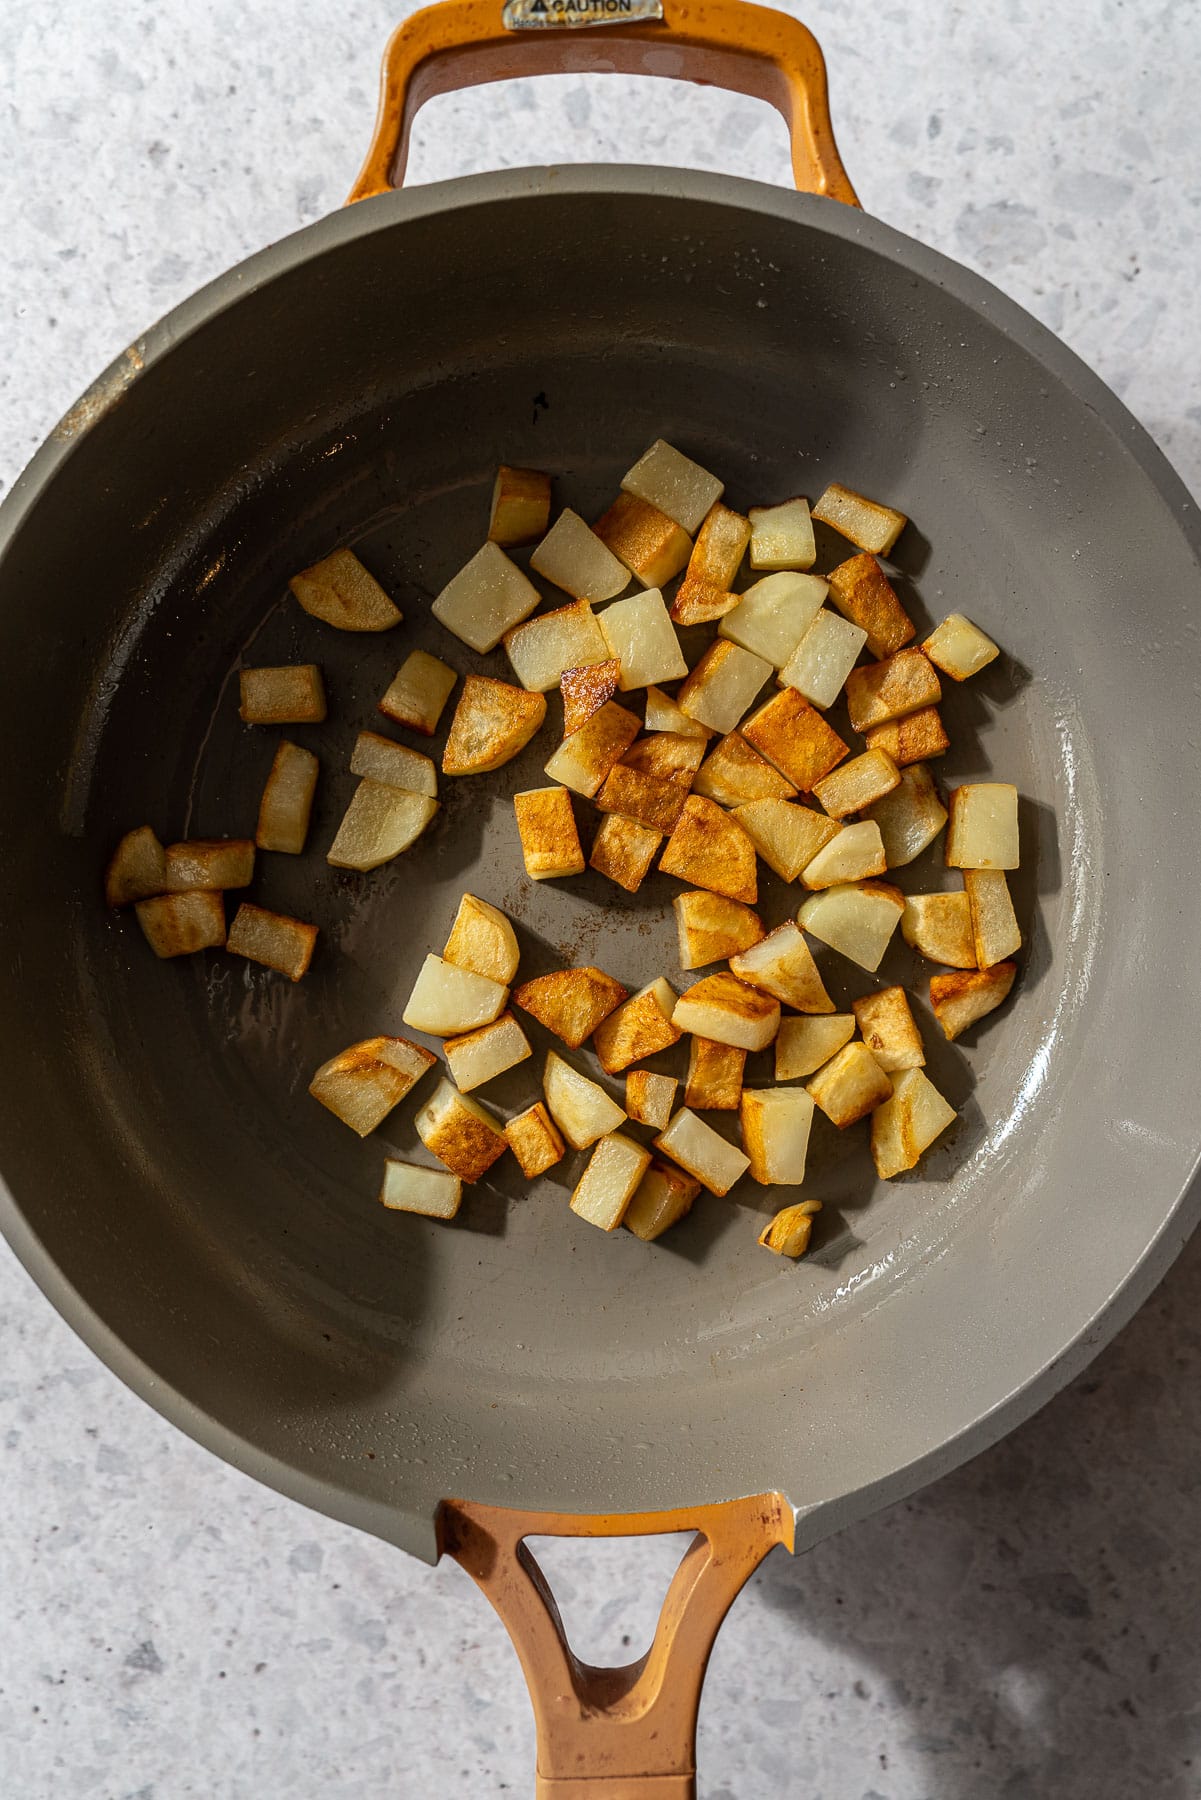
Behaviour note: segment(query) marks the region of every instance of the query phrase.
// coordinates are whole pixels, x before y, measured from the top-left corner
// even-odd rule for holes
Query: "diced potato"
[[[806,1200],[777,1212],[760,1233],[757,1243],[773,1252],[796,1261],[809,1249],[814,1218],[821,1209],[822,1203],[816,1200]]]
[[[697,1111],[712,1110],[738,1111],[742,1091],[743,1074],[747,1052],[744,1048],[717,1042],[694,1034],[690,1041],[690,1054],[684,1103],[687,1108]]]
[[[835,835],[801,871],[803,885],[812,891],[880,876],[886,872],[887,866],[879,827],[872,819],[842,827]]]
[[[255,843],[247,839],[223,839],[219,840],[190,840],[168,845],[165,852],[166,892],[182,892],[205,889],[220,890],[241,888],[250,884],[254,874]]]
[[[453,668],[426,652],[418,650],[409,654],[378,704],[379,711],[397,723],[428,736],[435,732],[443,709],[458,677]]]
[[[744,827],[711,800],[694,794],[687,797],[681,816],[660,859],[659,870],[695,885],[752,906],[757,899],[757,876],[754,846]]]
[[[375,632],[388,629],[401,622],[402,614],[376,580],[349,549],[340,549],[291,578],[289,587],[305,612],[322,621],[342,630],[358,632]]]
[[[584,966],[550,972],[521,984],[513,993],[513,1002],[574,1049],[579,1048],[605,1019],[628,998],[628,990],[619,982],[596,967]]]
[[[621,1223],[629,1204],[651,1161],[651,1152],[630,1138],[616,1132],[601,1138],[597,1143],[587,1166],[571,1197],[571,1211],[602,1230],[612,1231]]]
[[[719,639],[710,645],[678,691],[678,704],[687,715],[721,733],[733,732],[772,671],[771,663],[729,641]]]
[[[824,607],[818,610],[810,625],[781,671],[781,681],[798,692],[812,704],[824,710],[834,705],[866,641],[866,632],[860,627]]]
[[[1004,871],[999,869],[965,869],[963,873],[964,886],[969,902],[976,961],[980,969],[985,970],[1011,956],[1021,947],[1022,935],[1018,925]]]
[[[900,773],[895,763],[884,751],[870,749],[843,765],[814,786],[815,795],[830,816],[841,819],[870,805],[899,785]]]
[[[821,609],[827,590],[827,583],[819,577],[791,572],[769,574],[754,584],[740,597],[738,605],[722,617],[718,636],[728,638],[781,669],[789,660]]]
[[[615,657],[603,662],[564,670],[559,678],[564,717],[564,738],[574,733],[611,700],[618,687],[620,663]]]
[[[500,1121],[480,1103],[458,1092],[449,1080],[443,1078],[432,1096],[416,1114],[415,1127],[425,1147],[463,1181],[471,1184],[481,1179],[504,1152],[507,1145]]]
[[[750,561],[752,569],[775,570],[809,570],[815,561],[816,553],[809,507],[806,499],[799,497],[771,507],[751,509],[748,516],[751,528]]]
[[[666,731],[695,738],[706,743],[712,734],[708,728],[684,714],[674,699],[655,686],[651,686],[646,689],[645,726],[648,732]]]
[[[906,896],[901,924],[902,934],[907,944],[932,960],[963,969],[974,969],[977,965],[969,900],[966,891],[918,894]]]
[[[602,819],[593,841],[589,862],[589,866],[629,892],[637,892],[645,878],[663,841],[663,832],[618,814],[606,814]]]
[[[950,745],[937,708],[932,706],[923,708],[902,718],[872,728],[864,734],[869,748],[883,750],[900,768],[945,754]]]
[[[659,1131],[666,1127],[670,1119],[679,1082],[675,1077],[640,1069],[631,1069],[627,1075],[625,1105],[628,1118]]]
[[[299,855],[305,848],[319,768],[317,756],[305,749],[284,739],[278,747],[260,802],[255,841],[258,849]],[[372,737],[376,734],[364,733],[360,737]],[[414,757],[419,753],[405,752]]]
[[[795,787],[807,793],[849,753],[849,747],[815,708],[789,685],[758,708],[742,727],[742,735],[786,776]]]
[[[332,866],[367,871],[382,865],[409,848],[426,828],[438,810],[438,802],[423,795],[364,778],[358,785],[327,854],[327,862]]]
[[[545,534],[549,521],[551,502],[551,477],[543,472],[510,467],[502,464],[498,469],[492,496],[488,540],[506,548],[533,542]]]
[[[431,953],[426,956],[414,983],[402,1015],[403,1021],[411,1027],[443,1038],[458,1036],[490,1023],[504,1011],[509,995],[508,985]]]
[[[909,864],[933,842],[945,825],[948,815],[940,799],[932,776],[923,763],[901,768],[899,785],[867,809],[865,814],[879,826],[888,868],[893,869]]]
[[[948,866],[966,869],[1016,869],[1019,865],[1018,791],[1013,784],[1000,782],[966,784],[950,792],[950,816],[946,844],[946,861]]]
[[[519,961],[519,948],[512,924],[501,910],[469,893],[464,893],[442,954],[445,961],[507,986],[516,974]]]
[[[876,971],[905,907],[905,897],[891,885],[873,881],[839,885],[812,895],[800,908],[797,921],[804,929],[870,972]]]
[[[700,1182],[668,1163],[653,1158],[626,1211],[623,1224],[643,1241],[653,1241],[687,1214],[700,1190]]]
[[[981,630],[962,614],[952,613],[946,617],[924,643],[923,650],[931,662],[956,681],[966,680],[993,661],[999,654],[999,647]]]
[[[318,926],[244,902],[240,906],[228,933],[225,946],[229,952],[257,962],[286,976],[293,982],[299,981],[309,969],[318,936]]]
[[[388,1159],[385,1164],[384,1176],[379,1198],[386,1208],[449,1221],[455,1217],[461,1204],[462,1183],[459,1177],[444,1169],[435,1169],[403,1162],[397,1159]]]
[[[762,921],[749,907],[728,898],[702,890],[691,890],[675,896],[672,902],[676,920],[681,968],[685,970],[697,969],[715,961],[723,961],[755,944],[765,935]]]
[[[531,1056],[531,1048],[520,1026],[511,1013],[506,1012],[493,1022],[469,1033],[445,1040],[443,1048],[450,1073],[460,1092],[469,1092]]]
[[[492,651],[504,636],[536,610],[541,598],[537,588],[496,542],[487,542],[441,590],[430,609],[442,625],[480,654]]]
[[[164,847],[150,826],[143,826],[126,833],[119,842],[107,867],[105,875],[105,900],[110,907],[118,907],[161,894],[166,889],[166,865]]]
[[[575,599],[596,602],[609,599],[623,592],[629,583],[629,572],[576,512],[566,507],[531,556],[531,566],[548,581],[572,595]]]
[[[622,493],[594,527],[597,538],[648,588],[657,589],[676,576],[689,560],[693,542],[688,534],[663,512],[633,495]]]
[[[758,852],[771,869],[784,880],[790,882],[811,863],[825,845],[838,835],[839,827],[835,821],[802,805],[778,799],[763,799],[736,808],[734,816],[746,828]]]
[[[564,1140],[542,1102],[537,1102],[509,1121],[504,1128],[505,1137],[527,1179],[533,1180],[562,1159],[566,1149]]]
[[[750,1159],[751,1178],[765,1185],[800,1185],[804,1179],[808,1145],[815,1103],[805,1089],[776,1087],[765,1089],[743,1089],[740,1106],[740,1121],[743,1146]]]
[[[851,671],[845,681],[850,722],[854,730],[861,732],[941,701],[941,686],[936,671],[922,649],[907,647],[882,660]]]
[[[610,652],[588,601],[576,601],[569,605],[527,620],[504,634],[504,649],[520,684],[528,690],[546,692],[559,685],[564,672],[610,661]]]
[[[640,728],[636,715],[610,700],[560,744],[545,766],[545,773],[584,797],[593,798],[614,766],[633,743]]]
[[[623,755],[621,762],[627,767],[673,780],[687,790],[691,787],[705,754],[705,741],[681,733],[661,731],[640,739]]]
[[[863,1041],[883,1070],[891,1074],[908,1068],[924,1066],[925,1060],[922,1038],[903,987],[893,986],[851,1002]]]
[[[239,673],[241,720],[253,724],[319,723],[325,720],[327,709],[325,692],[320,668],[310,665],[244,668]]]
[[[656,441],[628,472],[621,482],[621,488],[663,511],[687,532],[694,533],[722,494],[724,484],[675,448],[660,439]]]
[[[750,986],[729,972],[722,971],[703,978],[680,997],[673,1012],[673,1022],[679,1030],[750,1051],[763,1049],[774,1040],[780,1021],[779,1002],[757,987]]]
[[[710,1191],[720,1197],[725,1195],[749,1169],[749,1157],[714,1131],[708,1124],[686,1108],[680,1108],[667,1128],[654,1141],[654,1147],[678,1164]]]
[[[677,996],[665,978],[658,978],[620,1006],[600,1023],[595,1030],[593,1046],[602,1067],[609,1074],[619,1073],[636,1061],[641,1061],[676,1043],[682,1034],[672,1020]]]
[[[750,538],[751,529],[749,520],[717,501],[708,511],[697,535],[688,566],[688,578],[728,590],[736,577]]]
[[[889,1078],[865,1043],[856,1041],[847,1044],[805,1084],[805,1091],[838,1128],[844,1129],[855,1123],[891,1097],[892,1087]]]
[[[960,972],[932,977],[930,984],[930,1003],[947,1039],[954,1040],[970,1026],[1002,1004],[1011,990],[1017,972],[1016,963],[1004,961],[982,970]]]
[[[512,760],[533,738],[545,719],[547,704],[543,693],[531,692],[499,680],[470,675],[466,678],[453,716],[442,760],[443,774],[459,776],[495,770]]]
[[[309,1084],[309,1093],[362,1138],[372,1132],[413,1087],[436,1060],[431,1052],[403,1037],[375,1037],[350,1046],[321,1065]]]
[[[956,1118],[956,1113],[920,1068],[899,1072],[891,1081],[892,1095],[872,1113],[871,1148],[877,1174],[884,1179],[888,1179],[915,1166],[923,1153]]]
[[[867,632],[867,647],[873,657],[879,659],[889,656],[916,636],[916,628],[873,555],[860,554],[839,565],[828,577],[830,600],[844,616]]]
[[[558,786],[525,791],[513,795],[516,820],[527,874],[534,880],[558,879],[584,872],[585,862],[569,794],[565,787]]]
[[[684,628],[718,620],[737,606],[739,597],[736,593],[713,582],[688,574],[680,583],[670,609],[670,616],[674,623]]]
[[[597,620],[612,656],[620,661],[619,688],[624,692],[664,681],[676,680],[688,675],[688,668],[661,593],[656,586],[607,606]]]
[[[804,936],[796,922],[788,921],[768,933],[758,944],[730,959],[730,971],[742,981],[762,990],[776,999],[802,1013],[830,1013],[835,1010]]]
[[[855,1017],[850,1014],[830,1014],[783,1018],[775,1044],[775,1080],[781,1082],[803,1078],[819,1069],[850,1041],[856,1029]]]
[[[907,521],[905,514],[872,501],[840,484],[834,483],[829,485],[813,509],[813,517],[826,524],[863,550],[884,556],[892,549]]]
[[[669,777],[649,774],[620,762],[613,767],[596,796],[596,803],[601,811],[625,816],[665,834],[671,832],[678,821],[688,794],[687,788]]]
[[[618,1127],[626,1117],[624,1110],[601,1087],[567,1063],[554,1052],[549,1052],[546,1059],[543,1082],[546,1104],[555,1122],[571,1147],[578,1150],[586,1148]]]
[[[375,732],[363,731],[358,734],[350,763],[350,773],[435,799],[437,793],[436,770],[433,760],[426,755]]]
[[[794,798],[797,790],[752,747],[737,731],[724,735],[706,758],[692,784],[693,790],[727,807],[737,807],[759,800],[783,800]]]
[[[164,959],[222,946],[227,942],[223,896],[220,891],[203,890],[198,892],[169,894],[141,899],[134,904],[139,925],[156,956]]]

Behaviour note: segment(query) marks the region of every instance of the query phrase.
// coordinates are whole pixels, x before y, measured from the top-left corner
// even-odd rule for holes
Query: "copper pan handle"
[[[508,78],[546,73],[611,72],[681,78],[721,87],[767,101],[781,112],[790,130],[793,171],[797,189],[859,205],[840,159],[830,123],[825,65],[818,43],[804,25],[782,12],[740,0],[600,0],[588,24],[541,24],[532,29],[507,27],[502,21],[502,0],[440,0],[409,17],[394,33],[384,55],[379,109],[371,147],[348,200],[354,202],[388,192],[403,182],[413,119],[423,103],[436,95]],[[544,17],[549,7],[524,0],[526,13]],[[663,13],[661,19],[623,17],[641,10]]]

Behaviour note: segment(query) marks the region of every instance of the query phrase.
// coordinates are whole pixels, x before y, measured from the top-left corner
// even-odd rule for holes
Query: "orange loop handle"
[[[784,13],[743,0],[662,0],[663,20],[507,30],[501,22],[501,0],[443,0],[410,16],[394,33],[384,55],[379,111],[371,147],[348,200],[352,202],[386,193],[403,182],[413,119],[424,103],[436,95],[510,78],[549,73],[608,72],[678,78],[720,87],[766,101],[778,109],[789,127],[796,188],[858,206],[857,198],[841,162],[830,123],[825,63],[817,42],[805,26]]]

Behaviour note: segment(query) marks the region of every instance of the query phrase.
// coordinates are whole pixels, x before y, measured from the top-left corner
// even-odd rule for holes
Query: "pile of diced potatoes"
[[[764,1247],[794,1259],[806,1250],[821,1202],[803,1189],[815,1108],[841,1131],[868,1119],[876,1173],[888,1179],[912,1168],[957,1115],[926,1074],[922,1031],[903,986],[881,986],[838,1011],[810,941],[874,976],[895,934],[943,971],[929,977],[925,999],[948,1040],[1002,1005],[1014,982],[1021,939],[1006,875],[1019,864],[1018,791],[1003,781],[964,783],[942,799],[929,766],[951,744],[941,719],[942,679],[964,682],[997,658],[998,646],[962,614],[951,614],[917,646],[917,630],[883,564],[907,522],[904,515],[842,486],[741,514],[723,504],[721,480],[662,440],[629,469],[616,500],[593,525],[567,507],[553,519],[550,475],[502,466],[496,479],[487,541],[433,600],[433,617],[479,656],[504,650],[506,675],[464,677],[440,762],[443,777],[462,778],[503,767],[545,726],[551,690],[561,695],[562,735],[545,763],[547,785],[513,793],[514,827],[530,880],[568,880],[590,869],[633,894],[654,867],[683,885],[672,897],[681,973],[704,971],[687,987],[664,974],[636,993],[598,967],[569,967],[518,982],[520,951],[512,921],[488,899],[464,893],[440,953],[427,954],[401,1016],[409,1028],[439,1041],[442,1056],[400,1035],[374,1035],[337,1053],[314,1074],[309,1092],[361,1137],[371,1132],[436,1067],[438,1086],[415,1114],[416,1131],[439,1167],[388,1159],[380,1197],[387,1207],[446,1220],[506,1150],[532,1181],[571,1152],[589,1151],[569,1204],[589,1224],[654,1240],[687,1214],[702,1188],[723,1197],[744,1177],[794,1194],[759,1235]],[[302,852],[319,768],[313,751],[281,740],[262,797],[255,838],[162,843],[148,826],[123,837],[106,874],[109,904],[132,904],[152,948],[164,958],[220,946],[299,979],[312,957],[317,928],[244,901],[226,933],[223,891],[251,883],[257,852]],[[367,872],[413,847],[439,809],[435,761],[389,735],[361,731],[349,767],[360,780],[326,854],[333,866]],[[381,632],[401,623],[400,611],[352,551],[341,548],[291,581],[305,612],[341,630]],[[326,712],[319,667],[242,669],[241,718],[254,725],[319,724]],[[391,724],[431,738],[460,676],[451,662],[413,650],[378,702]],[[545,1053],[540,1097],[505,1121],[475,1094],[534,1054],[518,1013],[625,1085],[622,1097],[554,1049]],[[906,894],[890,879],[944,834],[945,865],[962,873],[958,889]],[[795,916],[767,931],[757,910],[762,881],[798,887]],[[814,520],[843,537],[855,551],[819,577]],[[679,1076],[638,1066],[688,1039],[682,1103]],[[744,1087],[746,1056],[773,1050],[774,1084]],[[551,608],[512,551],[531,544],[528,569],[567,598]],[[678,630],[709,623],[715,634],[686,657]],[[577,812],[583,801],[597,814],[586,857]],[[702,1115],[737,1113],[739,1144]]]

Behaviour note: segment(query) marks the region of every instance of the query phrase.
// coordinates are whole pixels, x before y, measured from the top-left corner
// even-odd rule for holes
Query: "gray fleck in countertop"
[[[90,1357],[5,1251],[0,1254],[0,1793],[4,1800],[352,1800],[532,1793],[532,1728],[515,1658],[492,1615],[454,1565],[431,1571],[258,1487],[176,1434]],[[966,1468],[796,1562],[774,1554],[731,1616],[712,1663],[700,1741],[703,1800],[1187,1800],[1201,1789],[1201,1256],[1196,1243],[1114,1347],[1037,1418]],[[373,113],[378,55],[397,11],[382,0],[92,1],[6,0],[0,30],[0,492],[89,379],[155,317],[233,261],[337,206],[355,173]],[[1090,361],[1153,433],[1194,491],[1201,491],[1201,55],[1196,6],[1096,0],[982,5],[818,0],[804,12],[827,51],[839,143],[867,209],[987,273]],[[670,84],[563,77],[438,100],[422,115],[412,180],[542,160],[635,160],[786,180],[784,128],[758,103]],[[604,1661],[643,1646],[666,1581],[670,1545],[558,1549],[549,1560],[580,1648]]]

